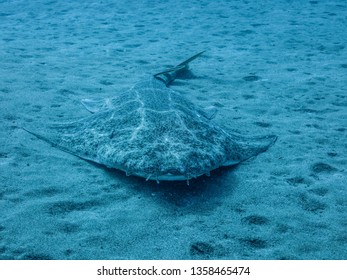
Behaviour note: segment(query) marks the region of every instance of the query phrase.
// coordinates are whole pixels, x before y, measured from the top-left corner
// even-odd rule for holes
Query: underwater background
[[[213,1],[135,1],[14,1],[1,0],[0,8],[0,259],[347,259],[347,253],[347,140],[347,4],[345,0]],[[78,101],[84,98],[103,98],[115,96],[128,89],[146,75],[155,73],[172,66],[203,50],[205,54],[191,64],[192,77],[176,80],[170,87],[200,107],[218,107],[215,123],[245,136],[276,134],[279,140],[268,151],[233,168],[222,168],[189,182],[162,182],[148,181],[90,163],[60,150],[24,131],[21,127],[73,120],[90,115]]]

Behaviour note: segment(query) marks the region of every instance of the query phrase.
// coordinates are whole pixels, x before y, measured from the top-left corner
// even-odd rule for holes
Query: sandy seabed
[[[300,1],[100,1],[0,1],[0,220],[0,259],[347,259],[347,180],[346,176],[347,64],[347,4],[344,0]],[[215,122],[243,135],[278,134],[278,142],[266,152],[234,168],[223,168],[191,181],[188,187],[185,182],[158,183],[128,176],[119,171],[102,168],[59,150],[20,129],[25,126],[74,120],[89,115],[78,101],[83,98],[110,97],[129,88],[147,74],[155,73],[174,65],[204,49],[206,54],[190,65],[194,75],[189,79],[177,80],[170,86],[201,107],[214,106],[219,109]]]

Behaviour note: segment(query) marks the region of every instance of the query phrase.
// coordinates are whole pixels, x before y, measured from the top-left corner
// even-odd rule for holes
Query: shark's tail
[[[166,84],[164,85],[169,85],[176,77],[178,73],[185,71],[189,69],[189,63],[194,60],[206,51],[203,51],[193,56],[174,67],[158,73],[154,75],[155,78],[160,80],[164,82]]]

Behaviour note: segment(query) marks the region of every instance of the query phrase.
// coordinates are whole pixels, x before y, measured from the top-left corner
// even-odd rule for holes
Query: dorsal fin
[[[203,53],[206,51],[203,51],[193,56],[174,67],[158,73],[154,74],[154,77],[164,82],[166,84],[164,85],[169,85],[176,77],[179,72],[188,70],[189,66],[189,63],[194,60],[198,57]]]

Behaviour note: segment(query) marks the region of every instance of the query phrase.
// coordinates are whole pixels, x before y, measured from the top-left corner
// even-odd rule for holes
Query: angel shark
[[[24,128],[28,132],[62,150],[86,160],[124,171],[128,175],[142,176],[148,180],[188,180],[198,177],[222,166],[229,166],[238,164],[267,150],[278,138],[274,135],[256,136],[248,137],[227,132],[227,129],[213,122],[213,112],[207,112],[195,105],[178,92],[168,87],[171,82],[179,75],[188,70],[188,64],[203,54],[202,51],[174,67],[148,77],[140,81],[128,90],[112,97],[101,100],[83,99],[82,103],[93,114],[77,121],[47,125],[43,127],[39,131],[34,128]]]

